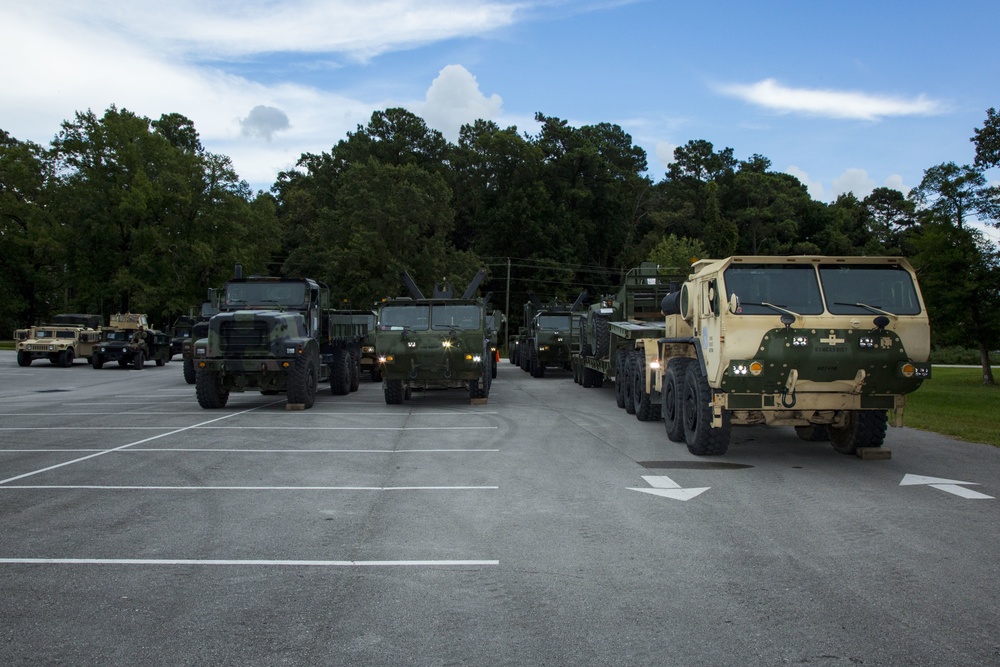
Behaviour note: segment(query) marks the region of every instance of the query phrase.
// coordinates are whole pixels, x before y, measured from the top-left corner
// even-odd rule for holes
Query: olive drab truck
[[[208,409],[225,407],[231,392],[258,391],[263,394],[286,393],[288,405],[308,409],[314,404],[319,382],[329,382],[332,395],[345,395],[357,387],[356,351],[360,346],[363,331],[360,325],[335,321],[331,316],[328,287],[311,279],[264,277],[242,278],[238,267],[235,278],[226,283],[219,305],[220,311],[209,319],[207,336],[194,341],[193,363],[196,373],[196,393],[200,407]]]
[[[805,440],[829,440],[838,452],[861,455],[883,445],[890,413],[893,425],[902,427],[906,396],[931,376],[929,321],[914,271],[905,259],[892,257],[752,256],[696,261],[691,278],[662,301],[665,335],[641,345],[645,372],[640,390],[646,401],[660,405],[668,438],[683,443],[695,455],[726,454],[733,425],[789,425]]]
[[[400,277],[412,296],[385,300],[379,306],[375,346],[379,356],[385,400],[386,404],[400,404],[409,397],[413,389],[444,388],[458,388],[467,390],[471,401],[480,402],[488,398],[492,377],[493,356],[490,345],[491,333],[486,322],[484,300],[474,296],[486,273],[481,269],[460,298],[455,298],[453,287],[446,281],[436,284],[432,297],[426,298],[405,270]]]
[[[108,326],[102,329],[100,341],[94,348],[91,358],[93,369],[101,369],[106,363],[117,362],[119,366],[131,366],[137,370],[142,370],[147,362],[154,362],[158,366],[162,366],[171,359],[169,334],[149,328],[147,315],[139,313],[117,313],[110,316]]]
[[[660,312],[660,302],[677,284],[680,275],[674,270],[664,270],[652,263],[644,263],[627,272],[618,293],[607,296],[592,304],[579,320],[579,351],[573,358],[573,380],[584,387],[602,387],[606,381],[614,380],[616,404],[643,420],[659,419],[659,406],[640,399],[637,404],[635,386],[641,381],[645,370],[641,362],[641,349],[649,342],[664,336],[663,316]]]
[[[528,295],[530,299],[524,306],[524,320],[525,326],[520,328],[515,355],[518,366],[536,378],[543,378],[547,368],[571,369],[574,313],[581,308],[588,295],[584,290],[573,303],[569,304],[554,300],[543,304],[534,293]]]
[[[191,327],[189,336],[183,338],[181,348],[183,376],[187,384],[196,384],[196,374],[194,366],[194,341],[207,337],[208,331],[208,323],[211,317],[219,312],[218,303],[218,291],[213,288],[209,290],[209,300],[202,303],[200,315]]]
[[[100,339],[102,319],[101,315],[79,314],[60,314],[53,317],[50,323],[15,331],[14,335],[16,344],[18,366],[29,366],[35,359],[48,359],[52,364],[64,367],[70,367],[76,358],[90,360],[95,346]]]

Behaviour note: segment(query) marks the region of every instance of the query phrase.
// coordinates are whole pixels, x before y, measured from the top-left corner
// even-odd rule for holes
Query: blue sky
[[[47,144],[74,112],[90,108],[99,113],[113,104],[153,118],[175,111],[193,119],[207,150],[230,156],[241,178],[264,190],[304,152],[325,152],[379,109],[402,105],[455,141],[460,124],[482,117],[533,134],[535,111],[565,119],[575,126],[604,122],[619,124],[647,152],[650,177],[661,180],[675,146],[700,138],[733,150],[740,160],[757,153],[770,159],[774,170],[796,174],[817,200],[831,201],[842,191],[864,195],[883,184],[906,191],[919,183],[925,169],[943,162],[972,163],[972,129],[983,125],[988,107],[1000,107],[1000,54],[996,47],[1000,5],[994,0],[919,1],[676,2],[661,0],[248,0],[102,1],[54,0],[0,4],[4,38],[0,43],[0,127],[18,139]]]

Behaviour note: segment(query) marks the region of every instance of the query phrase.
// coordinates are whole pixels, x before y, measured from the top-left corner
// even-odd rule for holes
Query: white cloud
[[[838,177],[833,180],[833,192],[835,196],[848,193],[853,193],[857,198],[861,199],[868,196],[873,190],[875,186],[875,182],[869,177],[867,171],[857,168],[849,168]]]
[[[843,91],[787,87],[772,79],[767,79],[751,84],[735,84],[718,86],[717,91],[781,113],[800,113],[846,119],[877,120],[889,116],[934,115],[944,112],[944,104],[921,95],[914,98],[905,98],[852,91]]]
[[[894,174],[884,180],[884,187],[891,188],[900,191],[904,196],[908,194],[911,188],[904,185],[903,179],[902,175]]]
[[[808,173],[797,166],[792,165],[785,169],[785,173],[795,176],[807,189],[813,200],[822,201],[825,193],[825,189],[821,182],[811,180]]]
[[[675,144],[667,142],[659,142],[655,144],[655,156],[658,161],[664,168],[668,168],[670,164],[675,161],[674,152],[678,146]]]
[[[449,140],[453,142],[457,141],[460,127],[464,124],[473,122],[478,119],[490,120],[495,118],[501,111],[502,103],[500,96],[494,94],[487,98],[480,90],[477,80],[467,69],[460,65],[448,65],[441,70],[428,89],[424,103],[419,106],[417,113],[422,116],[429,126],[440,131]]]
[[[256,105],[249,113],[247,117],[240,120],[243,136],[258,137],[270,142],[276,132],[288,129],[290,125],[289,119],[286,113],[280,109],[264,105]]]

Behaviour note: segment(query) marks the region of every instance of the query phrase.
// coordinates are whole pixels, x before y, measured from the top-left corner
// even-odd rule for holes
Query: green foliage
[[[966,368],[934,368],[931,379],[924,382],[917,391],[907,396],[905,420],[907,426],[948,435],[968,441],[1000,446],[1000,424],[995,416],[999,387],[983,384],[979,370]]]
[[[683,237],[679,238],[672,234],[660,241],[649,255],[648,261],[653,262],[669,273],[675,273],[674,269],[679,269],[685,273],[689,272],[693,262],[699,259],[709,258],[704,246],[700,240]]]

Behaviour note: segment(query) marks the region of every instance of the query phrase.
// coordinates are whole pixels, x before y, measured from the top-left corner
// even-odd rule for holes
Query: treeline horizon
[[[399,107],[378,111],[324,153],[303,153],[294,169],[279,174],[270,191],[253,193],[226,156],[205,151],[193,122],[177,112],[150,119],[112,105],[100,117],[89,109],[64,122],[49,146],[19,140],[0,128],[0,325],[10,331],[62,312],[145,312],[160,328],[199,307],[209,288],[221,286],[240,262],[245,273],[309,277],[329,284],[334,301],[365,309],[382,298],[406,294],[398,275],[405,269],[425,291],[444,278],[464,286],[483,265],[491,272],[480,292],[492,292],[494,308],[506,309],[508,262],[511,271],[509,316],[515,325],[528,294],[571,302],[585,288],[594,299],[613,291],[626,271],[644,261],[685,268],[692,259],[736,255],[902,255],[917,267],[932,320],[935,344],[994,349],[1000,341],[1000,260],[996,246],[968,223],[1000,224],[1000,188],[988,184],[984,171],[1000,165],[1000,118],[991,107],[982,128],[972,129],[977,158],[971,166],[949,162],[927,167],[921,183],[907,194],[882,186],[861,199],[849,192],[828,203],[814,200],[796,176],[774,170],[764,154],[737,160],[733,149],[698,139],[679,146],[662,180],[649,177],[646,154],[619,125],[605,123],[575,127],[558,118],[535,114],[541,129],[532,135],[482,119],[463,127],[455,144],[416,115]]]

